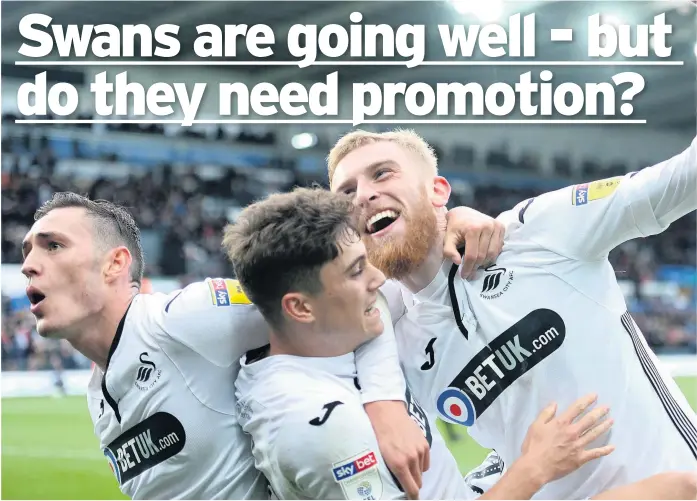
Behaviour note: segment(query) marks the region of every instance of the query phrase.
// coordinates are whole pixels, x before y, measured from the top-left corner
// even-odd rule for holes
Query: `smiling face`
[[[396,142],[382,140],[367,143],[352,150],[337,162],[332,178],[332,191],[352,194],[356,205],[361,208],[361,221],[360,228],[364,231],[363,238],[371,262],[386,274],[388,278],[399,280],[413,272],[426,257],[436,240],[438,232],[436,211],[447,203],[449,187],[443,178],[436,176],[421,157]]]
[[[322,287],[320,294],[305,296],[315,316],[319,331],[342,337],[344,341],[353,346],[357,346],[381,334],[384,328],[379,311],[375,306],[378,296],[378,291],[385,281],[385,276],[374,266],[367,261],[366,247],[356,234],[352,239],[339,242],[340,255],[320,268],[319,277]]]
[[[234,223],[226,227],[223,244],[234,267],[237,278],[250,300],[256,305],[272,327],[271,345],[281,352],[300,354],[304,356],[332,356],[349,353],[368,340],[380,334],[384,327],[376,305],[379,289],[385,282],[385,275],[368,262],[366,248],[356,227],[356,210],[350,198],[316,188],[295,188],[292,192],[274,194],[245,208]]]

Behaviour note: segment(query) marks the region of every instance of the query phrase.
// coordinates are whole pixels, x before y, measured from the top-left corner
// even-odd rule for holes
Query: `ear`
[[[104,269],[105,278],[107,282],[112,282],[124,275],[129,277],[130,273],[129,272],[132,261],[132,257],[129,250],[124,246],[120,246],[113,249],[107,253]]]
[[[431,200],[434,207],[438,208],[445,207],[448,203],[451,192],[451,187],[449,183],[445,178],[440,176],[436,176],[433,180],[433,191],[431,195]]]
[[[281,301],[283,312],[293,321],[308,324],[313,322],[316,320],[313,312],[313,306],[311,300],[305,294],[293,292],[284,295]]]

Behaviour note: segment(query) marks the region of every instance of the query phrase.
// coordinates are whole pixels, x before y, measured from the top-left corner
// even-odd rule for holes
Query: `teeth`
[[[376,222],[383,218],[388,217],[394,219],[398,219],[398,214],[393,210],[386,210],[374,215],[368,220],[367,225],[368,229],[372,228],[375,222]]]

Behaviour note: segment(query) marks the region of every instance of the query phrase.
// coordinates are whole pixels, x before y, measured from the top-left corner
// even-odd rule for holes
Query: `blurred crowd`
[[[13,143],[3,139],[2,208],[2,263],[21,263],[21,239],[33,222],[34,210],[58,191],[76,191],[96,199],[108,199],[128,207],[143,231],[147,276],[174,277],[183,285],[207,276],[232,276],[232,269],[220,249],[222,228],[238,209],[271,192],[315,182],[326,184],[321,176],[315,179],[297,173],[290,164],[282,166],[288,176],[261,178],[248,170],[231,167],[221,176],[213,178],[202,176],[195,166],[184,168],[160,165],[137,177],[107,175],[89,179],[56,170],[57,159],[48,141],[44,141],[28,155],[4,155],[16,152]],[[667,301],[661,296],[642,296],[642,285],[655,279],[660,265],[681,265],[695,268],[695,214],[689,214],[661,235],[624,244],[611,253],[611,259],[619,278],[633,285],[636,293],[629,306],[647,339],[656,351],[694,351],[697,338],[694,287]],[[85,359],[74,353],[67,343],[41,339],[34,330],[33,319],[26,310],[12,308],[10,301],[3,296],[2,345],[2,370],[84,367]],[[463,186],[459,183],[450,205],[469,205],[489,215],[496,215],[525,199],[545,191],[541,189],[510,189],[489,185]],[[101,159],[107,165],[118,165],[119,158],[114,155]]]

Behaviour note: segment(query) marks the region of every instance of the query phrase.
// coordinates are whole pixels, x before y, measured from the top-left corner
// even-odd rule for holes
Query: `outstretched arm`
[[[655,499],[674,500],[690,500],[697,499],[697,472],[667,472],[656,475],[635,483],[611,489],[591,498],[595,500],[651,500]]]
[[[632,239],[657,234],[667,229],[672,222],[697,209],[697,138],[687,149],[670,159],[653,166],[626,175],[573,186],[545,194],[521,203],[510,213],[513,224],[522,225],[524,229],[522,234],[539,245],[571,259],[588,260],[602,259],[618,245]]]

